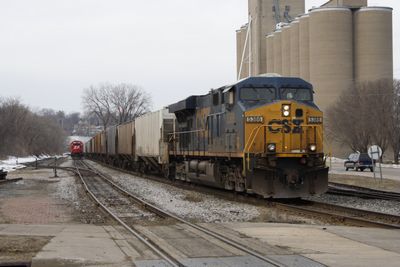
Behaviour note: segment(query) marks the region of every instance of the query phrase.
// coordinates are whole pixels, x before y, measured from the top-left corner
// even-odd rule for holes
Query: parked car
[[[373,162],[372,160],[367,153],[352,153],[344,163],[344,166],[347,172],[349,169],[353,169],[357,171],[359,170],[363,171],[366,169],[370,169],[371,173],[373,170]]]

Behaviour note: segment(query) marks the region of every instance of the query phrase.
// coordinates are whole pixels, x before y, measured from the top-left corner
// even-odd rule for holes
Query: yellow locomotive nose
[[[285,156],[300,157],[306,153],[323,153],[323,141],[322,112],[315,108],[295,101],[286,100],[256,108],[245,112],[245,136],[246,144],[245,148],[251,153],[266,154],[285,154]]]

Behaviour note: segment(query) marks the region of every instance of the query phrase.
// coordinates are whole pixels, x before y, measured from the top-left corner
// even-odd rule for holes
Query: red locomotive
[[[76,140],[74,141],[72,141],[70,145],[70,149],[71,157],[74,158],[82,158],[83,154],[84,145],[83,142]]]

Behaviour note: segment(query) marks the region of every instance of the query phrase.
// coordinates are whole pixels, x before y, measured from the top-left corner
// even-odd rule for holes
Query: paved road
[[[350,175],[354,175],[370,177],[374,178],[373,177],[373,173],[368,170],[366,170],[363,172],[353,170],[345,171],[345,168],[343,167],[343,163],[339,163],[333,162],[332,164],[332,168],[330,168],[330,173],[335,174]],[[391,179],[400,181],[400,168],[386,167],[382,167],[383,178]],[[380,179],[379,169],[377,164],[376,172],[376,176]],[[329,165],[329,160],[327,163],[328,167]]]

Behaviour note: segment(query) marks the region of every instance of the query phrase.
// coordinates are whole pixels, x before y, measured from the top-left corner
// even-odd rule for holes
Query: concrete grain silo
[[[300,68],[299,47],[299,20],[296,20],[291,23],[290,30],[290,76],[295,77],[299,77],[300,75]]]
[[[358,82],[372,81],[382,79],[393,79],[393,57],[392,22],[392,9],[384,7],[364,7],[355,12],[354,17],[354,36],[355,58],[355,80]]]
[[[334,103],[343,90],[350,90],[354,83],[353,44],[353,23],[352,12],[349,8],[341,7],[335,7],[331,8],[319,8],[311,10],[309,22],[310,50],[310,80],[314,87],[316,93],[315,97],[317,105],[324,111]]]
[[[249,69],[249,62],[248,55],[249,48],[245,46],[246,37],[247,33],[247,25],[240,27],[242,28],[236,31],[237,51],[237,74],[239,79],[243,78],[248,77]],[[244,53],[244,58],[243,55],[243,51]],[[243,58],[243,62],[242,64],[242,60]]]
[[[305,9],[305,0],[248,0],[249,12],[249,18],[251,18],[251,23],[250,27],[251,31],[251,57],[250,61],[252,65],[251,68],[251,75],[257,75],[266,72],[267,68],[266,63],[267,65],[266,45],[265,36],[275,30],[277,24],[281,22],[288,22],[300,14],[303,14]]]
[[[274,73],[274,43],[273,45],[274,40],[274,36],[275,35],[271,34],[266,37],[266,47],[267,51],[266,52],[267,56],[267,60],[266,64],[267,68],[267,73]]]
[[[291,58],[290,53],[290,26],[288,25],[282,28],[281,40],[282,44],[282,73],[280,73],[284,76],[290,76],[290,68],[291,64],[290,62]]]
[[[305,80],[310,81],[310,63],[309,59],[310,55],[310,47],[309,26],[309,15],[304,15],[300,17],[299,22],[299,76]]]
[[[273,42],[274,52],[274,73],[281,74],[282,74],[282,43],[281,39],[282,33],[280,30],[278,30],[274,32]]]

